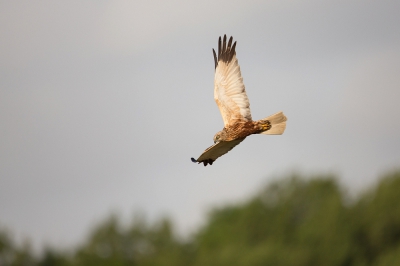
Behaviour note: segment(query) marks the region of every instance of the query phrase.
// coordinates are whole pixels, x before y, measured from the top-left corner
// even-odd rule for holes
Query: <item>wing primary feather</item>
[[[231,52],[229,57],[229,61],[230,61],[234,58],[233,57],[235,54],[236,41],[235,41],[231,49]]]
[[[208,164],[212,165],[214,161],[215,160],[209,159],[204,161],[203,162],[204,166],[207,166]]]
[[[226,35],[224,35],[222,47],[222,57],[223,61],[225,61],[226,55]]]
[[[218,60],[219,60],[221,56],[221,51],[222,53],[221,48],[221,44],[222,44],[221,40],[221,36],[219,37],[218,48]]]
[[[236,53],[235,51],[236,45],[236,41],[235,41],[232,46],[233,39],[232,35],[229,39],[227,44],[227,38],[225,34],[223,38],[221,36],[219,37],[218,46],[218,54],[213,50],[215,64],[215,68],[217,68],[219,60],[225,63],[230,63]]]
[[[215,70],[217,68],[218,64],[218,62],[215,50],[213,49],[212,48],[213,52],[214,59],[215,65]]]
[[[227,49],[229,53],[231,50],[231,45],[233,40],[233,36],[231,36],[228,42],[228,44]]]

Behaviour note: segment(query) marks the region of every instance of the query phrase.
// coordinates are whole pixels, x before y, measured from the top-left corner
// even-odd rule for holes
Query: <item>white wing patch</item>
[[[245,121],[252,121],[251,117],[250,106],[243,82],[240,69],[236,56],[235,54],[230,62],[226,63],[221,60],[219,61],[215,71],[214,90],[214,98],[220,110],[225,126],[233,124],[236,120]]]

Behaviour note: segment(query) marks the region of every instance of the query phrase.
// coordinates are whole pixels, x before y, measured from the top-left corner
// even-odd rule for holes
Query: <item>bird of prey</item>
[[[214,97],[223,119],[224,124],[224,128],[214,136],[214,145],[208,148],[202,153],[198,159],[191,158],[192,162],[202,163],[206,166],[213,163],[216,159],[225,154],[241,142],[248,136],[254,134],[279,135],[283,133],[286,127],[286,123],[287,119],[283,112],[279,112],[263,119],[257,121],[253,121],[251,115],[249,106],[250,106],[243,81],[235,50],[236,42],[232,43],[233,38],[231,36],[227,44],[227,38],[224,34],[223,42],[219,36],[218,47],[218,56],[213,48],[215,67],[214,90]]]

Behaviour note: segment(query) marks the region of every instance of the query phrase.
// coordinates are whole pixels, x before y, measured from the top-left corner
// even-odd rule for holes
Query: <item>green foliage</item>
[[[200,232],[197,238],[199,248],[198,253],[198,265],[344,265],[350,258],[352,250],[348,210],[344,207],[341,193],[334,179],[315,179],[308,181],[293,178],[281,183],[272,184],[261,194],[243,206],[231,207],[216,211],[211,215],[209,225]]]
[[[9,233],[4,229],[0,233],[0,265],[21,266],[29,265],[33,265],[36,263],[34,258],[32,254],[31,248],[29,242],[25,242],[22,247],[16,247],[15,243],[12,240]]]
[[[65,254],[60,253],[51,249],[52,248],[47,248],[44,253],[41,259],[36,264],[36,265],[41,266],[51,266],[55,265],[60,266],[66,266],[71,265],[71,262],[69,256]]]
[[[71,254],[48,249],[41,258],[34,258],[28,245],[17,247],[5,230],[0,231],[0,265],[40,265],[44,266],[93,265],[141,265],[145,266],[162,265],[257,265],[292,265],[297,266],[310,265],[377,266],[400,265],[400,172],[393,172],[383,177],[377,186],[364,194],[351,204],[345,202],[346,196],[333,176],[323,176],[308,178],[293,176],[272,184],[243,204],[216,209],[210,213],[207,224],[199,230],[190,240],[181,241],[175,236],[172,224],[167,218],[150,225],[144,218],[137,217],[129,226],[122,226],[118,217],[114,215],[105,220],[93,229],[86,241]]]
[[[185,259],[185,247],[174,238],[171,222],[165,219],[160,221],[151,227],[142,219],[137,219],[128,228],[124,228],[120,225],[116,216],[112,216],[107,220],[94,229],[88,241],[77,251],[73,265],[113,265],[117,266],[121,265],[187,265]]]
[[[363,247],[364,256],[371,262],[378,260],[383,253],[388,258],[394,259],[395,255],[390,255],[395,249],[400,247],[400,209],[399,205],[400,199],[400,172],[394,172],[387,175],[382,179],[375,189],[368,192],[361,197],[355,209],[357,216],[358,228],[357,235],[359,242]],[[399,257],[397,254],[397,261],[399,261]]]

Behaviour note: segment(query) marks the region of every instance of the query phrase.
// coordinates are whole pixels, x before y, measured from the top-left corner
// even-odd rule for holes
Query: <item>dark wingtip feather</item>
[[[222,47],[221,37],[219,37],[218,46],[218,60],[220,58],[221,52],[221,45]]]
[[[235,41],[230,51],[231,51],[229,58],[229,61],[231,61],[236,52],[235,53],[236,42],[237,41]]]
[[[231,45],[233,41],[232,35],[229,39],[228,44],[227,41],[226,33],[223,37],[223,39],[220,35],[218,42],[218,54],[216,54],[214,48],[213,51],[214,58],[215,64],[215,68],[217,68],[219,60],[225,63],[229,63],[233,58],[235,54],[236,41],[234,42],[232,48]]]
[[[191,161],[195,163],[203,163],[204,166],[211,165],[212,165],[215,160],[211,159],[207,159],[202,161],[198,161],[193,158],[191,158]]]
[[[233,37],[232,35],[229,39],[227,46],[227,51],[229,52],[231,50],[232,40],[233,42]]]
[[[225,52],[227,52],[226,45],[226,35],[224,35],[222,47],[222,52],[221,56],[223,61],[226,61],[226,57],[227,53]]]
[[[215,64],[215,68],[217,68],[218,62],[215,50],[213,49],[212,48],[213,52],[214,60]]]

